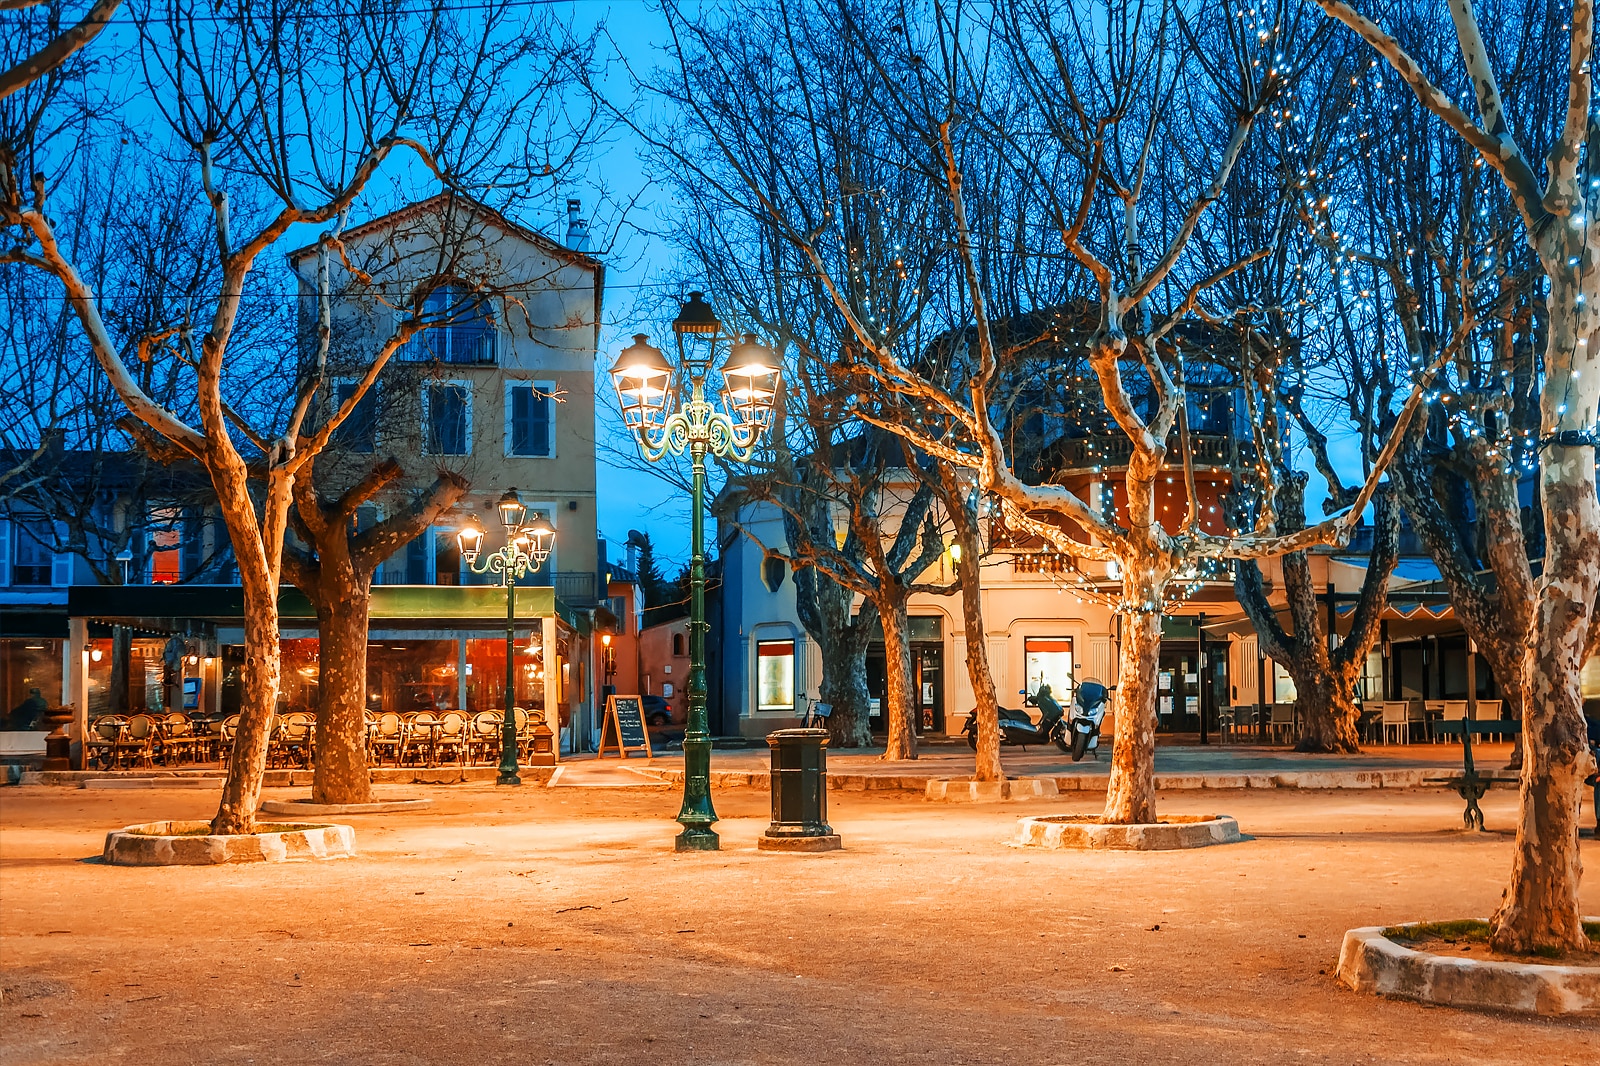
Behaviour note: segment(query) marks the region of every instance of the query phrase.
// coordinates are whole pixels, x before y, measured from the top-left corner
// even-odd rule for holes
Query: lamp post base
[[[720,838],[715,831],[707,827],[686,827],[675,839],[675,852],[700,851],[720,851]]]
[[[514,772],[509,773],[502,770],[496,780],[496,785],[520,785],[522,782],[520,776]]]

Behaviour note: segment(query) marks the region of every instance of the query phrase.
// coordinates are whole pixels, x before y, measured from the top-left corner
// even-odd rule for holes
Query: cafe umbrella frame
[[[537,511],[530,522],[525,522],[528,511],[513,487],[495,505],[507,534],[505,547],[486,555],[481,566],[477,562],[482,552],[485,534],[475,515],[457,535],[458,547],[470,570],[476,574],[494,573],[499,575],[507,596],[505,705],[502,724],[502,750],[496,783],[502,785],[520,785],[515,707],[515,582],[527,574],[538,571],[547,560],[554,546],[555,530]]]
[[[625,425],[634,434],[645,457],[652,462],[688,452],[692,467],[690,602],[690,664],[687,688],[688,715],[684,740],[685,771],[683,804],[677,819],[684,828],[674,841],[677,851],[719,850],[719,838],[712,827],[717,820],[710,796],[710,740],[705,669],[705,579],[704,500],[707,455],[744,464],[752,458],[771,425],[781,378],[777,357],[751,333],[724,335],[723,326],[700,291],[690,293],[673,324],[679,359],[676,367],[641,333],[619,355],[611,371]],[[726,341],[729,353],[721,371],[721,407],[708,394],[719,343]]]

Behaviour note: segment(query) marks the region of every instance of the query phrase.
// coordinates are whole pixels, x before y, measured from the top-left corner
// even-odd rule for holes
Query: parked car
[[[672,710],[663,697],[656,695],[643,695],[641,699],[641,710],[647,725],[657,727],[671,725],[673,721]]]

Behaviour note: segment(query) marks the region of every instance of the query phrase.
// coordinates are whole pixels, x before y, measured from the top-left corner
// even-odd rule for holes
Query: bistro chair
[[[1273,703],[1270,709],[1270,717],[1268,722],[1269,736],[1274,741],[1278,740],[1281,731],[1285,740],[1293,736],[1295,725],[1295,705],[1290,703]]]
[[[303,768],[309,768],[312,760],[312,737],[315,719],[311,713],[297,711],[283,715],[273,735],[272,747],[278,761],[285,764],[293,762]]]
[[[1502,720],[1504,702],[1500,700],[1478,700],[1476,716],[1479,721],[1497,721]],[[1513,735],[1520,731],[1520,724],[1514,720],[1506,720],[1506,733],[1495,734],[1497,739],[1503,740],[1507,735]]]
[[[164,765],[177,765],[187,755],[191,762],[197,761],[197,747],[199,739],[188,716],[182,712],[174,711],[168,713],[163,719],[160,740],[160,747]]]
[[[1442,734],[1435,731],[1434,726],[1443,722],[1462,721],[1467,717],[1468,701],[1442,701],[1437,719],[1430,716],[1429,728],[1430,738],[1436,743],[1444,739]]]
[[[473,716],[467,739],[468,761],[472,763],[497,761],[500,745],[503,715],[499,712],[491,711],[482,711]]]
[[[232,752],[237,739],[240,715],[234,714],[225,718],[219,725],[219,756],[223,762],[231,761]]]
[[[521,707],[514,707],[513,711],[518,741],[518,753],[519,761],[525,761],[532,750],[532,730],[533,720],[528,710]],[[534,712],[542,720],[542,713]]]
[[[371,736],[371,746],[375,760],[381,763],[387,755],[397,766],[401,760],[407,734],[404,721],[400,714],[393,712],[383,712],[376,717]]]
[[[112,769],[116,766],[118,750],[117,746],[121,739],[126,725],[126,718],[116,715],[103,715],[93,721],[86,739],[85,762],[95,762],[102,769]]]
[[[431,710],[412,713],[407,722],[406,738],[401,753],[402,764],[409,758],[415,759],[423,765],[434,765],[433,757],[439,724],[437,716]]]
[[[451,710],[441,714],[434,744],[434,759],[441,761],[448,756],[460,763],[465,763],[468,742],[467,731],[467,717],[459,711]]]
[[[1384,743],[1388,744],[1388,738],[1391,731],[1396,733],[1396,743],[1407,743],[1409,734],[1408,705],[1405,701],[1385,701],[1380,704],[1381,712],[1380,724]]]
[[[1220,706],[1217,711],[1217,732],[1219,743],[1226,744],[1230,742],[1230,736],[1234,729],[1234,708],[1230,706]]]
[[[1418,737],[1426,739],[1427,734],[1428,712],[1423,700],[1414,699],[1407,702],[1407,711],[1408,733],[1414,729]]]
[[[152,715],[145,712],[130,717],[117,746],[119,754],[131,766],[152,767],[155,747],[160,738],[160,722]]]

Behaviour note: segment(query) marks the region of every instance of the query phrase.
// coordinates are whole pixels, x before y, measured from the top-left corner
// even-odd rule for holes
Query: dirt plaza
[[[1029,1063],[1591,1063],[1600,1058],[1600,1021],[1471,1013],[1353,994],[1331,977],[1342,932],[1356,926],[1490,914],[1510,861],[1514,792],[1498,787],[1483,802],[1491,833],[1462,833],[1459,798],[1444,789],[1162,792],[1163,814],[1224,812],[1238,818],[1246,842],[1190,852],[1147,854],[1036,851],[1009,846],[1019,815],[1097,811],[1101,797],[1091,791],[1017,803],[938,805],[907,794],[835,793],[830,816],[846,850],[821,856],[757,853],[770,802],[760,789],[718,790],[722,852],[679,856],[670,850],[679,795],[671,787],[504,788],[469,784],[424,789],[436,802],[428,811],[354,817],[359,857],[329,863],[136,869],[98,864],[106,829],[159,818],[208,818],[216,802],[210,789],[9,788],[0,793],[0,1062],[11,1063]],[[1600,892],[1588,885],[1584,912],[1600,913]],[[383,786],[383,795],[417,794],[415,786]]]

